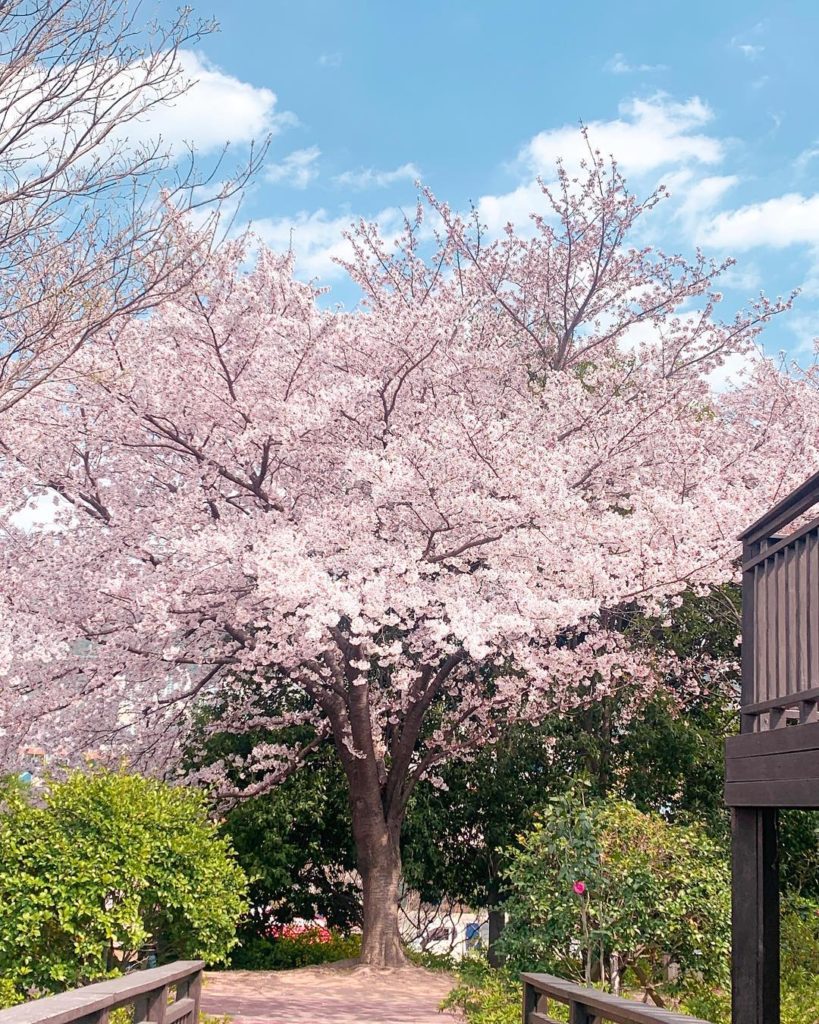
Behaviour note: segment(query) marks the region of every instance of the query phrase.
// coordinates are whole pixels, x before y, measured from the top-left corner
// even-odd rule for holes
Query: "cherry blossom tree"
[[[145,123],[158,108],[178,100],[192,85],[180,66],[179,50],[213,29],[213,23],[193,21],[184,7],[170,25],[140,28],[128,0],[5,0],[0,6],[0,413],[12,407],[63,365],[86,342],[121,316],[139,313],[175,291],[207,256],[217,223],[220,202],[235,194],[260,159],[256,152],[242,169],[220,180],[219,161],[206,172],[199,170],[192,151],[179,161],[162,138],[144,141]],[[201,210],[198,233],[179,232],[179,217],[196,209]]]
[[[716,282],[723,269],[698,254],[692,262],[633,244],[640,222],[662,195],[640,201],[629,193],[616,168],[594,153],[576,180],[562,169],[530,231],[487,240],[478,227],[429,196],[394,244],[365,223],[353,230],[347,270],[364,295],[353,313],[324,308],[314,287],[295,280],[291,260],[262,250],[251,263],[240,243],[222,249],[192,284],[152,312],[94,336],[77,354],[70,383],[51,379],[0,427],[0,438],[20,466],[20,501],[51,494],[55,520],[42,530],[18,530],[8,514],[3,542],[5,648],[1,698],[7,753],[36,738],[58,757],[91,748],[158,772],[169,771],[195,717],[216,703],[222,709],[213,729],[279,736],[200,773],[226,798],[264,791],[300,765],[315,746],[331,737],[346,776],[364,898],[363,962],[391,966],[402,962],[396,907],[401,874],[400,835],[408,799],[420,778],[436,779],[436,767],[491,742],[500,721],[542,718],[626,685],[650,691],[667,681],[675,665],[631,646],[617,619],[632,607],[660,614],[690,588],[706,589],[733,576],[736,532],[778,494],[819,464],[815,383],[756,357],[755,340],[763,324],[789,304],[759,298],[748,311],[721,320]],[[709,378],[730,357],[749,357],[748,379],[734,390],[715,392]]]

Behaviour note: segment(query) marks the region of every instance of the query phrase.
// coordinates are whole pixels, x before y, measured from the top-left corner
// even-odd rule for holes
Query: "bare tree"
[[[179,50],[216,28],[213,22],[191,20],[190,8],[181,8],[172,24],[142,27],[136,19],[140,8],[124,0],[0,0],[0,412],[6,411],[61,367],[84,342],[120,317],[144,311],[186,283],[212,247],[224,201],[237,193],[260,161],[266,144],[253,148],[243,166],[225,179],[221,169],[225,151],[203,175],[190,148],[180,163],[163,140],[139,141],[152,110],[177,99],[192,86],[180,67]],[[194,231],[184,214],[199,210]]]

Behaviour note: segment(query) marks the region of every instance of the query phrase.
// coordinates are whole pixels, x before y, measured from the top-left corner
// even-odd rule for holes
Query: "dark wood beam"
[[[776,809],[738,808],[732,811],[732,1024],[780,1024],[779,882],[777,830],[778,822]]]

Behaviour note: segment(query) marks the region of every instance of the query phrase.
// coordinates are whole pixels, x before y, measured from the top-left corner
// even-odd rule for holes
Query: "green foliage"
[[[0,977],[0,1009],[8,1008],[22,1002],[24,997],[19,992],[14,982],[9,978]]]
[[[612,954],[617,954],[630,979],[648,989],[662,982],[663,956],[670,956],[684,976],[691,971],[710,982],[726,981],[730,943],[730,881],[723,851],[698,825],[671,825],[658,815],[643,813],[627,802],[586,802],[575,791],[550,803],[516,853],[508,871],[512,894],[506,906],[510,921],[501,943],[511,963],[523,969],[541,968],[579,980],[605,980],[610,975]],[[575,884],[582,884],[583,892],[575,891]]]
[[[427,950],[421,951],[408,947],[404,950],[408,960],[415,965],[434,972],[451,973],[457,969],[459,962],[450,953],[438,953]]]
[[[361,935],[344,935],[331,931],[329,939],[318,939],[316,935],[317,929],[307,929],[298,935],[277,937],[250,935],[243,938],[231,956],[231,966],[236,969],[255,970],[285,970],[356,958],[361,954]]]
[[[637,691],[624,686],[617,694],[600,698],[590,691],[587,705],[565,715],[550,717],[537,726],[523,725],[510,728],[471,762],[446,764],[440,771],[446,790],[422,783],[411,801],[405,830],[404,867],[408,882],[432,902],[444,897],[481,907],[499,905],[504,899],[503,873],[518,836],[530,831],[536,811],[578,779],[588,781],[591,794],[598,798],[619,797],[634,803],[640,810],[660,812],[672,822],[698,821],[717,839],[728,839],[728,817],[722,801],[725,735],[736,729],[736,709],[723,684],[703,685],[697,696],[685,695],[682,714],[674,693],[675,680],[669,680],[669,689],[646,701]],[[691,659],[702,655],[729,660],[736,658],[738,588],[729,585],[705,597],[685,596],[681,606],[670,611],[671,626],[635,613],[626,614],[618,625],[638,646]],[[801,853],[792,863],[805,864]]]
[[[329,926],[347,932],[361,921],[361,896],[359,888],[349,880],[356,863],[344,778],[333,749],[323,749],[311,761],[309,769],[296,774],[267,794],[245,801],[229,812],[223,825],[224,833],[229,837],[241,865],[251,880],[250,899],[253,910],[241,926],[241,938],[264,935],[274,923],[282,924],[297,919],[325,918]]]
[[[469,1024],[519,1024],[521,1017],[521,985],[516,973],[505,969],[493,969],[481,958],[467,958],[459,965],[457,982],[442,1005],[442,1009],[452,1010],[461,1013]]]
[[[245,907],[246,879],[227,842],[209,821],[202,794],[131,774],[97,771],[90,774],[77,772],[63,782],[52,782],[41,794],[10,783],[4,787],[0,804],[0,976],[21,996],[56,992],[106,977],[120,970],[122,960],[133,960],[149,941],[155,943],[160,963],[177,958],[201,957],[213,962],[224,959],[234,944],[236,924]]]
[[[361,892],[349,879],[356,866],[346,780],[331,739],[314,749],[300,771],[266,793],[243,800],[227,813],[222,827],[249,879],[251,912],[240,925],[241,941],[254,936],[264,937],[273,925],[323,917],[330,927],[347,932],[362,921]],[[189,770],[224,761],[232,784],[239,791],[263,779],[264,774],[243,767],[258,744],[306,745],[316,737],[312,729],[303,725],[278,728],[254,728],[244,734],[218,730],[218,724],[229,710],[222,701],[212,700],[200,705],[183,764]],[[291,692],[285,694],[250,679],[244,681],[244,694],[267,716],[275,719],[304,708],[305,698]]]

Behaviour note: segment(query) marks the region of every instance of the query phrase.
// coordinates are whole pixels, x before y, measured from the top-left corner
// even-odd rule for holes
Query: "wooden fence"
[[[819,478],[818,474],[789,495],[743,534],[743,659],[742,732],[757,732],[819,721],[819,517],[794,528],[794,523],[819,501]]]
[[[524,983],[523,1004],[523,1024],[557,1024],[548,1011],[549,1000],[553,999],[568,1006],[570,1024],[599,1024],[606,1021],[615,1024],[708,1024],[697,1018],[604,993],[592,988],[575,984],[547,974],[526,973],[521,976]]]
[[[203,961],[179,961],[162,967],[136,972],[114,979],[32,1001],[0,1011],[0,1024],[103,1024],[108,1024],[109,1012],[122,1007],[133,1007],[133,1024],[198,1024],[203,965]]]

